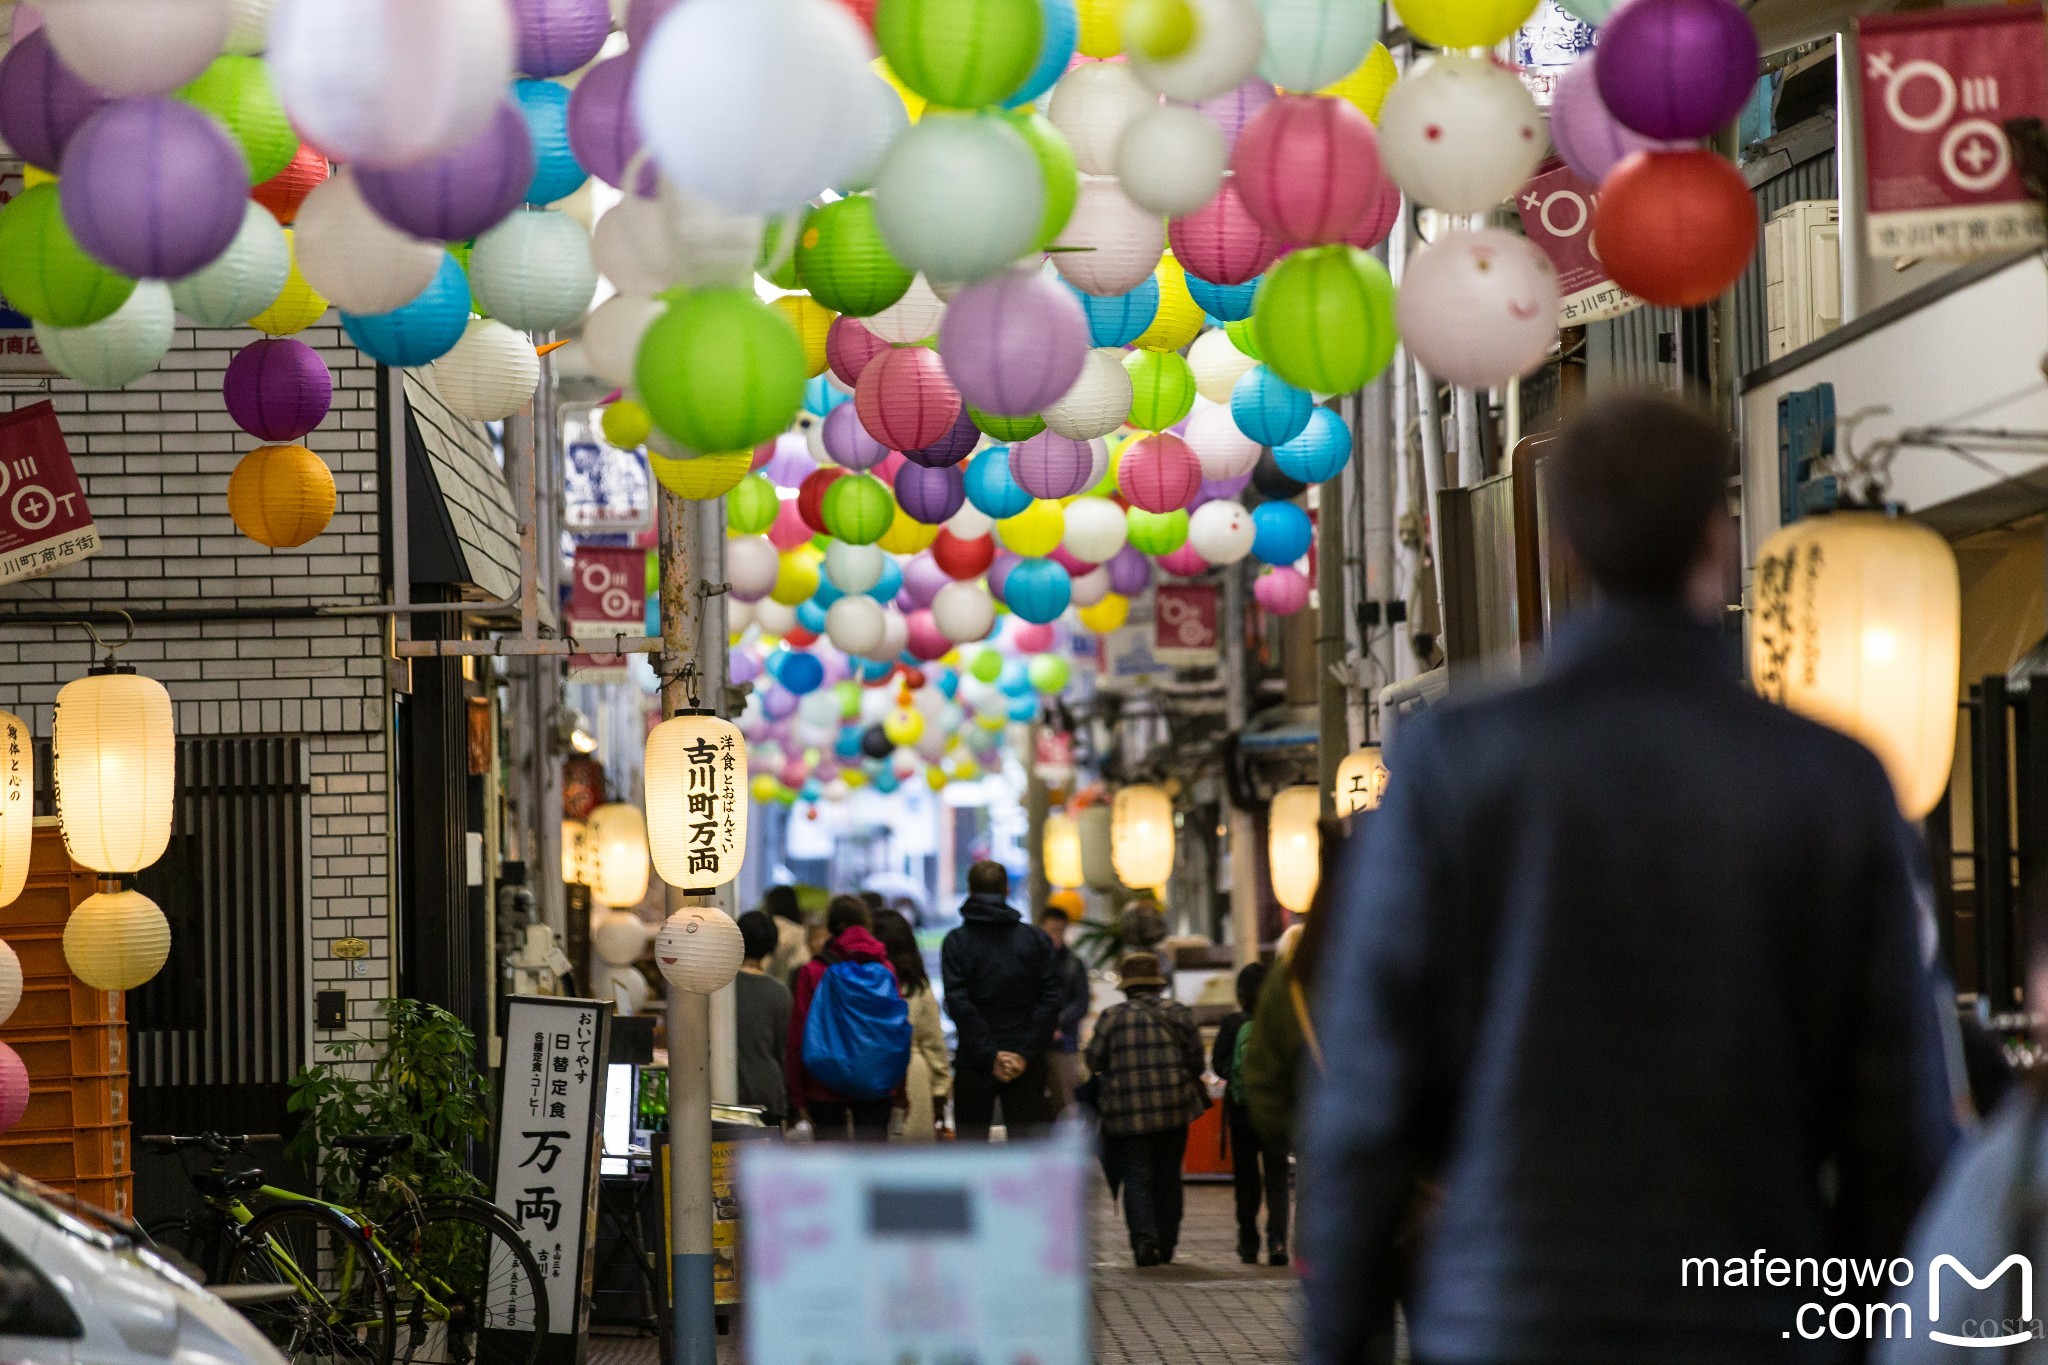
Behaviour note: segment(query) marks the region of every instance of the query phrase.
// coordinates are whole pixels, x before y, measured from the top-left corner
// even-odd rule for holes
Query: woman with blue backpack
[[[905,1103],[904,1082],[910,1055],[912,1032],[908,1009],[884,945],[871,933],[869,909],[859,897],[839,895],[828,904],[825,945],[791,978],[792,1006],[786,1062],[790,1102],[808,1117],[819,1141],[852,1139],[864,1142],[886,1142],[893,1110]]]

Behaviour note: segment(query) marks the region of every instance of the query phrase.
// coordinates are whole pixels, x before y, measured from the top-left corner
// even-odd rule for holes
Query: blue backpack
[[[886,963],[842,960],[827,967],[812,999],[802,1042],[802,1059],[805,1069],[827,1088],[849,1099],[878,1099],[890,1096],[904,1082],[910,1054],[912,1031],[908,1008]]]

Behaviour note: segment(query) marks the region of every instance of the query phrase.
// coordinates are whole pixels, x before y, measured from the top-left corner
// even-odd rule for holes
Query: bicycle
[[[297,1292],[286,1302],[256,1306],[247,1313],[283,1353],[307,1365],[533,1365],[549,1327],[546,1287],[538,1262],[507,1215],[486,1201],[465,1195],[410,1198],[382,1224],[362,1214],[383,1164],[410,1147],[411,1135],[359,1135],[337,1139],[335,1146],[361,1154],[356,1208],[265,1184],[260,1170],[229,1171],[229,1159],[244,1154],[250,1135],[145,1136],[142,1141],[165,1153],[203,1147],[213,1158],[210,1171],[187,1171],[204,1202],[202,1209],[147,1229],[221,1284],[291,1284]],[[253,1196],[277,1205],[256,1213],[246,1203]]]

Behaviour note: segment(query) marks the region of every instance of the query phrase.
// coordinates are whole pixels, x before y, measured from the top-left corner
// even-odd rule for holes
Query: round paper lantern
[[[1114,432],[1129,414],[1132,404],[1132,382],[1122,363],[1122,352],[1108,349],[1091,350],[1073,387],[1056,403],[1045,409],[1044,414],[1048,428],[1073,439],[1088,440]]]
[[[461,339],[470,315],[470,283],[461,266],[444,252],[434,280],[417,298],[399,308],[382,314],[342,314],[343,328],[361,351],[383,364],[404,367],[424,365],[446,353]],[[260,315],[254,325],[268,332]]]
[[[1593,65],[1602,102],[1623,125],[1647,137],[1665,140],[1707,138],[1737,117],[1757,82],[1759,44],[1749,16],[1729,0],[1652,0],[1646,5],[1620,7],[1602,27]]]
[[[867,195],[854,195],[827,204],[808,217],[799,238],[795,257],[799,281],[822,306],[850,317],[867,317],[898,301],[910,287],[914,273],[891,256],[877,225],[875,201]],[[851,384],[854,379],[841,374],[841,378]]]
[[[1196,508],[1190,516],[1187,542],[1208,564],[1225,565],[1237,562],[1252,552],[1256,531],[1253,515],[1237,502],[1219,499]]]
[[[1287,382],[1267,366],[1255,366],[1242,377],[1233,389],[1230,410],[1234,424],[1247,437],[1260,446],[1278,446],[1297,437],[1307,425],[1314,403],[1310,392]],[[1215,477],[1229,477],[1228,473],[1219,473]]]
[[[1210,570],[1209,562],[1191,545],[1184,545],[1159,559],[1158,563],[1163,570],[1178,577],[1189,578],[1200,576]]]
[[[1162,291],[1157,273],[1146,277],[1140,284],[1125,293],[1099,297],[1067,286],[1080,305],[1088,323],[1091,345],[1098,348],[1118,348],[1129,345],[1148,330],[1156,318]]]
[[[635,53],[629,52],[602,60],[584,71],[571,95],[568,116],[568,133],[572,155],[589,173],[615,188],[625,188],[627,169],[643,149],[630,101],[631,82],[636,69]],[[635,194],[654,195],[657,178],[655,168],[643,160],[633,186]]]
[[[737,976],[745,956],[745,940],[735,921],[717,906],[687,906],[672,913],[654,937],[653,954],[665,980],[677,990],[696,995],[712,995],[728,986]],[[740,853],[727,860],[736,876],[745,844],[743,833],[739,838]],[[745,801],[732,804],[744,829]],[[702,882],[703,873],[683,874]],[[687,860],[680,851],[674,856]]]
[[[791,525],[779,517],[777,527],[770,535],[780,549],[790,549],[810,539],[810,533],[823,534],[825,529],[822,509],[824,497],[832,483],[848,475],[846,470],[837,468],[820,468],[803,480],[798,497],[793,503],[785,503],[785,515],[792,506],[795,510],[795,524]]]
[[[157,96],[121,100],[97,112],[80,127],[65,149],[59,188],[65,220],[81,247],[108,266],[129,275],[175,279],[194,272],[227,250],[241,226],[250,182],[242,154],[215,120],[189,104]]]
[[[440,241],[468,240],[488,231],[519,207],[536,175],[535,143],[518,103],[502,100],[485,125],[461,145],[413,166],[357,169],[355,181],[363,200],[389,225],[416,237]]]
[[[1055,243],[1054,265],[1061,275],[1083,292],[1101,296],[1123,294],[1135,288],[1156,270],[1165,246],[1162,219],[1130,202],[1114,179],[1103,178],[1083,182],[1072,217]]]
[[[40,30],[65,65],[96,89],[113,96],[158,95],[172,90],[196,78],[225,46],[234,17],[232,0],[41,0],[43,24]]]
[[[1229,405],[1236,383],[1257,363],[1236,350],[1222,330],[1210,330],[1198,337],[1188,351],[1188,361],[1198,393],[1214,404]]]
[[[526,210],[514,213],[478,238],[469,256],[469,283],[484,311],[515,328],[530,332],[558,331],[579,320],[589,308],[597,283],[588,230],[568,214],[551,210]]]
[[[1028,667],[1028,674],[1032,688],[1041,694],[1053,695],[1063,691],[1071,677],[1071,667],[1066,660],[1055,654],[1042,653],[1032,658]]]
[[[1125,547],[1128,532],[1124,510],[1108,499],[1093,496],[1077,498],[1066,505],[1061,546],[1082,563],[1097,564],[1106,563]]]
[[[1158,786],[1134,785],[1118,788],[1111,805],[1111,852],[1116,878],[1133,889],[1163,888],[1172,875],[1175,859],[1175,830],[1172,798]]]
[[[1363,386],[1383,371],[1391,360],[1397,340],[1394,317],[1394,288],[1385,268],[1375,257],[1348,245],[1340,244],[1295,251],[1266,275],[1252,318],[1257,344],[1269,369],[1296,386],[1320,393],[1346,393]]]
[[[1252,318],[1248,317],[1244,320],[1226,323],[1223,329],[1234,345],[1242,352],[1255,360],[1263,361],[1263,354],[1257,344],[1254,334]],[[1254,301],[1254,313],[1256,310],[1256,295]]]
[[[611,9],[606,0],[511,0],[514,29],[516,70],[532,77],[565,76],[588,64],[598,54],[613,27]]]
[[[797,333],[804,350],[806,377],[821,375],[827,367],[826,343],[830,328],[836,316],[807,295],[788,294],[771,300],[771,304],[789,320]]]
[[[774,547],[765,537],[758,536],[728,537],[726,549],[726,572],[735,598],[742,603],[753,603],[765,597],[772,591],[780,566],[779,556]]]
[[[1078,197],[1079,179],[1073,152],[1060,132],[1042,115],[1026,110],[1009,115],[1013,125],[1030,147],[1038,164],[1039,176],[1044,194],[1044,208],[1033,243],[1034,249],[1042,250],[1054,240],[1069,221]]]
[[[1254,599],[1259,607],[1274,616],[1292,616],[1307,606],[1311,590],[1308,578],[1292,567],[1277,567],[1260,574],[1253,584]]]
[[[1261,459],[1249,480],[1250,486],[1260,499],[1272,502],[1289,502],[1302,496],[1306,491],[1306,486],[1283,472],[1268,451]]]
[[[770,595],[773,600],[786,606],[795,606],[814,596],[819,585],[819,556],[816,550],[806,545],[781,554],[776,581]],[[784,679],[784,685],[794,691],[808,691],[808,687],[791,686],[790,680]]]
[[[1733,285],[1748,267],[1758,233],[1756,205],[1740,172],[1725,160],[1706,150],[1637,152],[1620,163],[1601,186],[1592,231],[1600,245],[1602,259],[1616,283],[1650,303],[1680,308],[1702,306]]]
[[[1588,57],[1567,68],[1557,79],[1549,114],[1550,137],[1560,157],[1581,177],[1598,186],[1615,165],[1635,151],[1667,147],[1670,143],[1645,136],[1624,125],[1609,112],[1599,93],[1594,62]]]
[[[15,309],[35,320],[59,327],[81,327],[109,317],[128,300],[136,281],[115,273],[85,253],[66,225],[60,206],[58,186],[45,184],[19,193],[0,210],[0,292]]]
[[[489,121],[501,101],[513,70],[513,36],[509,6],[497,0],[280,0],[270,31],[266,57],[281,98],[301,136],[335,158],[360,165],[411,165],[462,145]]]
[[[108,97],[75,74],[58,57],[44,32],[39,29],[17,40],[0,61],[0,140],[31,165],[49,169],[59,166],[65,146],[83,123],[108,103]]]
[[[1132,426],[1149,431],[1163,431],[1181,421],[1192,409],[1196,393],[1194,376],[1185,358],[1171,351],[1133,351],[1125,358],[1124,367],[1132,382],[1133,397],[1128,419]]]
[[[1351,4],[1341,0],[1260,0],[1259,7],[1263,21],[1265,44],[1258,71],[1262,78],[1291,91],[1317,91],[1357,69],[1379,37],[1381,13],[1376,6]]]
[[[632,907],[646,898],[649,882],[648,825],[640,808],[620,801],[600,805],[588,816],[586,837],[593,849],[594,877],[591,883],[592,897],[598,904],[611,907]]]
[[[907,345],[922,342],[936,334],[948,307],[923,276],[915,276],[901,299],[863,320],[863,326],[881,340],[892,344]]]
[[[363,201],[349,168],[344,165],[305,199],[295,222],[294,239],[298,264],[308,283],[335,306],[346,312],[369,314],[387,313],[417,298],[434,280],[446,253],[436,243],[410,236],[390,226]]]
[[[1014,444],[1047,429],[1043,417],[1037,414],[1017,416],[1001,416],[969,407],[966,415],[976,428],[996,442]]]
[[[1015,565],[1007,577],[1003,587],[1005,603],[1018,618],[1031,623],[1048,623],[1058,618],[1068,607],[1071,597],[1071,577],[1064,568],[1049,559],[1025,559]]]
[[[1279,469],[1290,478],[1304,484],[1321,483],[1335,477],[1349,462],[1352,449],[1352,434],[1340,415],[1332,409],[1318,406],[1313,411],[1305,430],[1293,440],[1273,449],[1272,454]]]
[[[225,327],[243,325],[277,300],[292,272],[292,247],[274,218],[258,204],[246,204],[242,226],[227,250],[211,264],[171,285],[171,297],[178,310],[200,326]]]
[[[957,466],[931,467],[908,463],[897,475],[894,486],[897,505],[904,514],[922,525],[939,526],[959,511],[965,500],[964,474]]]
[[[1336,814],[1340,818],[1347,818],[1363,810],[1377,809],[1385,793],[1388,775],[1379,745],[1367,745],[1347,755],[1340,763],[1336,774],[1334,793]]]
[[[1205,407],[1191,418],[1185,430],[1185,440],[1195,454],[1205,479],[1228,479],[1247,475],[1256,467],[1261,451],[1261,443],[1240,431],[1227,406]]]
[[[1008,464],[1012,476],[1020,487],[1039,499],[1060,499],[1079,493],[1090,484],[1093,454],[1090,444],[1048,430],[1012,448]]]
[[[322,533],[334,513],[336,490],[331,470],[313,452],[298,444],[274,444],[260,447],[240,459],[230,477],[227,491],[229,512],[237,528],[248,538],[271,548],[292,548],[306,543]]]
[[[1190,274],[1186,280],[1191,297],[1211,321],[1224,325],[1250,318],[1260,277],[1235,285],[1219,285]],[[1399,197],[1397,188],[1394,194],[1395,207],[1398,211]]]
[[[1270,804],[1268,826],[1268,864],[1275,898],[1284,909],[1296,915],[1308,914],[1321,878],[1321,837],[1319,827],[1322,797],[1318,786],[1296,785],[1277,791]]]
[[[644,445],[652,431],[652,421],[644,406],[635,400],[621,399],[607,405],[600,420],[600,425],[604,438],[616,448],[630,450]]]
[[[886,617],[881,605],[862,595],[841,597],[827,609],[825,632],[834,647],[849,655],[868,655],[881,644],[886,632]]]
[[[1114,170],[1127,196],[1141,209],[1167,217],[1191,213],[1213,198],[1221,185],[1229,150],[1213,122],[1186,105],[1164,105],[1145,110],[1127,123],[1117,146]]]
[[[930,550],[934,561],[950,578],[964,581],[978,577],[987,571],[994,558],[996,547],[992,536],[967,538],[955,535],[950,529],[941,530]]]
[[[328,301],[309,285],[297,266],[293,229],[283,229],[288,263],[285,283],[270,303],[248,320],[248,326],[271,336],[291,335],[304,330],[320,319],[328,309]],[[467,300],[466,277],[459,282],[460,302],[466,318]],[[460,267],[454,266],[459,276]]]
[[[686,501],[710,501],[725,496],[746,476],[751,460],[750,451],[698,455],[686,458],[669,458],[649,451],[649,466],[663,488]]]
[[[1128,124],[1158,104],[1156,95],[1146,89],[1125,63],[1084,63],[1071,69],[1054,87],[1046,115],[1071,149],[1079,171],[1092,175],[1110,175],[1116,171],[1118,148]]]
[[[656,164],[677,187],[736,213],[781,213],[856,175],[872,152],[877,122],[886,116],[868,67],[868,38],[858,21],[830,0],[713,0],[677,6],[657,25],[639,58],[641,76],[632,82],[631,99],[639,127]]]
[[[921,347],[894,348],[870,362],[857,382],[854,407],[869,433],[892,450],[917,449],[931,444],[947,434],[961,412],[960,395],[949,380],[938,354]]]
[[[637,364],[637,388],[659,428],[688,449],[707,452],[746,450],[777,435],[789,422],[802,402],[804,378],[803,348],[787,319],[745,289],[702,289],[680,296],[645,332]]]
[[[434,386],[455,415],[477,421],[501,421],[529,406],[540,379],[539,358],[527,338],[493,319],[479,318],[469,321],[464,337],[446,354],[433,363],[431,372]]]
[[[758,474],[750,474],[741,480],[726,498],[727,531],[736,536],[748,536],[762,534],[773,524],[780,509],[780,502],[774,486],[768,479]]]
[[[1415,357],[1431,375],[1453,384],[1477,388],[1499,387],[1542,366],[1557,340],[1559,286],[1555,269],[1542,251],[1527,239],[1498,229],[1450,232],[1411,256],[1397,306],[1401,335]],[[1297,478],[1287,461],[1281,467]]]
[[[1194,107],[1218,129],[1228,147],[1233,146],[1252,117],[1278,96],[1272,84],[1254,75],[1229,90],[1193,103]]]
[[[1385,101],[1379,123],[1379,147],[1386,172],[1412,200],[1448,213],[1480,213],[1511,197],[1532,176],[1546,150],[1541,119],[1532,96],[1517,75],[1485,57],[1440,52],[1399,81]]]
[[[214,115],[224,125],[246,158],[250,180],[260,184],[287,169],[300,144],[270,83],[266,65],[256,57],[229,54],[215,58],[205,71],[179,92],[180,98]]]
[[[568,125],[571,94],[566,86],[551,80],[523,80],[513,83],[513,95],[528,130],[535,158],[535,170],[522,196],[527,203],[542,207],[573,194],[589,176],[577,161],[571,145]]]
[[[1081,627],[1099,636],[1110,633],[1124,626],[1129,614],[1129,599],[1120,594],[1110,592],[1093,605],[1081,608],[1076,612]]]
[[[33,330],[43,353],[62,374],[89,389],[120,389],[155,369],[170,348],[175,320],[170,290],[160,281],[139,281],[125,303],[110,316],[79,328],[57,328],[37,320]]]
[[[80,903],[66,920],[63,938],[65,961],[74,977],[97,990],[122,991],[137,988],[155,977],[168,958],[171,936],[169,924],[159,906],[134,889],[96,893]]]
[[[275,176],[255,186],[250,197],[270,212],[279,224],[289,226],[295,219],[298,208],[307,194],[330,174],[330,166],[325,156],[313,148],[302,143],[286,168]]]
[[[1535,9],[1535,0],[1412,0],[1399,14],[1410,32],[1436,48],[1453,49],[1491,47],[1514,34]]]
[[[1195,302],[1187,287],[1185,271],[1169,253],[1162,258],[1153,278],[1159,283],[1159,306],[1151,323],[1131,344],[1142,350],[1177,352],[1186,349],[1200,333],[1204,320],[1202,309]]]
[[[1227,181],[1214,199],[1192,213],[1173,220],[1168,228],[1168,238],[1176,258],[1190,274],[1220,285],[1240,284],[1259,276],[1279,257],[1279,246],[1245,205],[1235,185]]]
[[[1256,535],[1250,552],[1263,563],[1275,566],[1291,565],[1307,555],[1313,540],[1313,523],[1305,511],[1294,503],[1274,501],[1261,504],[1252,512]]]
[[[1129,62],[1145,85],[1170,99],[1189,103],[1212,98],[1234,89],[1254,74],[1263,45],[1262,23],[1254,0],[1190,0],[1194,23],[1192,41],[1179,51],[1150,53],[1134,48]]]
[[[1039,0],[1041,20],[1039,45],[1035,62],[1020,87],[1003,102],[1013,108],[1029,105],[1050,90],[1072,62],[1079,35],[1079,18],[1074,0]]]
[[[827,362],[836,378],[850,390],[857,382],[860,373],[874,356],[888,349],[888,344],[872,333],[856,318],[839,315],[827,330],[826,350]]]
[[[851,470],[867,470],[879,464],[889,455],[889,448],[869,434],[861,422],[853,405],[847,404],[834,409],[820,426],[825,454],[841,467]]]
[[[958,464],[970,454],[980,442],[982,433],[964,408],[944,437],[925,447],[900,453],[902,462],[934,469],[947,468]]]
[[[826,548],[825,572],[833,586],[841,593],[864,594],[881,582],[887,561],[882,551],[872,546],[857,546],[836,542]]]
[[[1344,77],[1322,88],[1317,92],[1345,99],[1369,119],[1377,122],[1385,97],[1399,77],[1399,72],[1390,52],[1382,42],[1374,42],[1360,64]]]
[[[972,109],[1004,101],[1017,92],[1038,64],[1045,23],[1038,0],[881,0],[875,11],[874,34],[891,69],[904,84],[936,105],[952,109]]]
[[[590,933],[591,948],[602,962],[610,966],[628,967],[645,952],[649,937],[648,926],[635,915],[622,910],[613,909],[602,912],[595,917]]]
[[[325,363],[314,349],[292,338],[269,338],[257,340],[236,353],[224,373],[222,388],[226,409],[238,426],[259,440],[270,444],[296,442],[314,430],[328,414],[332,395],[332,377]]]
[[[822,501],[822,511],[828,534],[851,545],[871,545],[887,530],[894,516],[895,504],[887,486],[871,475],[862,474],[835,481],[827,490]]]
[[[595,310],[585,322],[581,338],[584,355],[591,372],[606,382],[621,387],[632,385],[638,350],[647,329],[666,309],[662,303],[651,298],[621,293],[609,298]]]
[[[1033,495],[1016,481],[1010,466],[1012,449],[998,446],[983,451],[967,464],[964,476],[965,495],[973,506],[988,517],[1000,520],[1018,515],[1033,501]]]
[[[1286,242],[1324,243],[1342,240],[1363,221],[1377,200],[1381,181],[1377,137],[1370,122],[1349,104],[1329,96],[1287,94],[1269,105],[1250,122],[1232,151],[1233,184],[1248,211],[1273,237]]]
[[[1048,556],[1059,546],[1064,532],[1063,518],[1059,503],[1037,499],[1015,516],[998,522],[996,534],[1003,545],[1013,553],[1032,559]]]
[[[1400,217],[1403,200],[1399,186],[1383,176],[1377,184],[1373,201],[1364,217],[1343,240],[1349,245],[1368,251],[1389,237]]]
[[[1090,330],[1086,316],[1071,290],[1037,270],[1017,269],[969,286],[956,295],[939,328],[939,352],[948,374],[967,405],[1000,415],[1033,415],[1061,399],[1080,376],[1090,348]]]
[[[1184,508],[1192,501],[1201,484],[1201,469],[1193,453],[1180,438],[1164,432],[1142,438],[1125,451],[1117,469],[1117,489],[1133,508],[1160,514]]]

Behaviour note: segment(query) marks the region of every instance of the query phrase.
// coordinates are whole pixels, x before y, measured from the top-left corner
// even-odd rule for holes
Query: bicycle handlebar
[[[204,1147],[212,1155],[219,1157],[240,1153],[252,1142],[280,1142],[283,1135],[273,1133],[225,1135],[211,1131],[194,1135],[157,1134],[143,1136],[139,1141],[150,1146],[169,1152],[196,1146]]]

